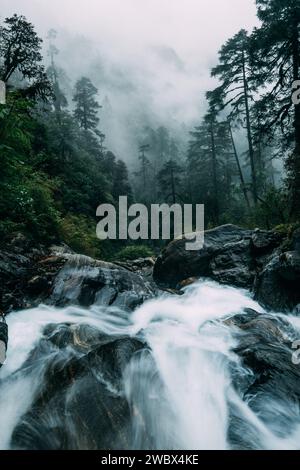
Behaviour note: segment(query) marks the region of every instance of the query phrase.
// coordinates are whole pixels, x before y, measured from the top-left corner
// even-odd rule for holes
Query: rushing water
[[[165,295],[144,304],[133,313],[129,314],[119,309],[96,306],[86,310],[75,306],[62,309],[45,306],[11,314],[8,318],[10,340],[7,361],[0,373],[0,449],[9,449],[12,433],[21,416],[29,409],[46,367],[44,360],[33,369],[18,373],[28,356],[42,336],[44,327],[50,323],[76,323],[89,324],[109,335],[127,335],[144,339],[149,347],[142,354],[134,355],[124,374],[124,388],[127,399],[132,406],[132,448],[175,449],[228,449],[233,447],[227,434],[233,415],[236,423],[231,432],[240,438],[245,447],[263,449],[300,449],[300,423],[299,410],[294,410],[292,427],[286,416],[293,411],[284,409],[282,403],[272,402],[271,396],[261,400],[262,411],[269,410],[272,416],[281,414],[282,426],[290,426],[281,436],[276,430],[276,423],[271,420],[269,425],[244,401],[232,383],[232,370],[242,378],[252,373],[243,367],[237,355],[232,352],[236,339],[228,323],[223,320],[250,308],[264,312],[247,292],[205,281],[200,282],[187,288],[184,296]],[[299,320],[290,316],[289,321],[296,330],[300,329]],[[152,438],[151,445],[145,436],[145,427]],[[143,411],[143,416],[134,412],[137,408]]]

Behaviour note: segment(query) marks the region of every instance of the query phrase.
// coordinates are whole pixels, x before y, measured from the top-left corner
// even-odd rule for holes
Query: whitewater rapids
[[[132,314],[115,308],[96,306],[86,309],[77,306],[61,309],[43,305],[37,308],[12,313],[7,318],[10,334],[7,362],[0,372],[0,449],[9,449],[13,432],[20,419],[30,407],[39,384],[43,379],[44,368],[43,361],[33,369],[18,374],[29,355],[42,337],[44,327],[49,324],[73,323],[91,325],[108,335],[128,335],[145,341],[149,348],[141,354],[133,356],[125,371],[123,379],[125,395],[133,410],[131,419],[132,435],[131,448],[145,449],[145,427],[153,439],[153,449],[225,450],[233,448],[227,432],[234,412],[239,427],[233,431],[237,434],[243,434],[242,441],[247,443],[247,447],[258,449],[300,449],[300,422],[299,409],[295,410],[294,427],[280,436],[274,431],[276,422],[268,426],[240,395],[232,383],[232,371],[242,379],[252,373],[242,366],[240,358],[233,352],[237,339],[226,320],[237,314],[244,314],[246,308],[262,313],[263,309],[253,300],[248,292],[206,281],[201,281],[186,288],[183,296],[164,294],[159,298],[146,302]],[[261,403],[262,408],[276,410],[284,416],[292,410],[281,410],[282,404],[267,399]],[[287,320],[300,335],[300,320],[290,315]],[[136,409],[143,409],[143,417],[135,413]]]

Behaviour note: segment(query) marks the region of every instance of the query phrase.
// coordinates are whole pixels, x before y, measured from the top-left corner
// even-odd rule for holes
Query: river
[[[11,437],[20,419],[30,407],[43,381],[47,363],[47,353],[37,359],[33,367],[24,367],[27,358],[43,336],[44,327],[49,324],[87,324],[108,335],[135,337],[147,343],[148,347],[141,353],[133,355],[122,376],[124,393],[131,409],[129,448],[142,449],[149,447],[149,436],[151,436],[151,449],[225,449],[240,448],[263,449],[300,449],[300,422],[299,409],[292,410],[270,393],[262,394],[258,408],[251,406],[252,397],[245,399],[235,382],[251,380],[252,371],[243,365],[240,358],[233,350],[243,332],[231,326],[227,320],[238,313],[246,316],[245,309],[253,309],[260,313],[264,312],[247,291],[220,285],[214,282],[201,280],[195,284],[186,288],[183,296],[164,294],[157,298],[146,302],[132,313],[111,307],[94,306],[88,309],[77,307],[58,308],[42,305],[37,308],[11,313],[8,317],[10,339],[7,360],[0,373],[0,449],[11,449]],[[300,319],[285,316],[285,320],[294,331],[300,331]],[[55,413],[48,420],[55,419]]]

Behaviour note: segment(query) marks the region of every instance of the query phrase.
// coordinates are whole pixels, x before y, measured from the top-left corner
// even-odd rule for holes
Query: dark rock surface
[[[255,285],[255,297],[264,307],[277,311],[292,311],[300,302],[300,254],[295,251],[274,255],[258,276]]]
[[[188,251],[185,249],[186,239],[182,239],[173,241],[166,247],[158,258],[155,265],[153,275],[155,281],[160,285],[164,285],[172,288],[176,288],[177,284],[186,279],[193,277],[211,277],[215,268],[216,274],[219,270],[222,263],[221,255],[224,256],[223,264],[227,263],[228,270],[230,269],[229,260],[224,251],[224,244],[239,245],[247,237],[247,245],[249,248],[250,242],[250,232],[238,228],[233,226],[226,226],[205,232],[205,244],[202,250],[196,251]],[[212,261],[219,256],[216,260],[215,266],[211,266]]]
[[[137,339],[124,336],[109,336],[89,325],[50,324],[44,330],[44,335],[25,363],[15,376],[34,376],[36,385],[33,401],[14,429],[10,446],[14,449],[55,450],[85,449],[94,450],[122,449],[127,450],[133,448],[134,434],[133,419],[137,416],[142,419],[142,411],[137,406],[140,402],[129,403],[125,390],[124,379],[129,364],[134,358],[138,361],[145,353],[150,354],[147,345]],[[259,313],[248,308],[244,313],[231,317],[224,322],[236,339],[233,351],[240,361],[232,362],[231,379],[235,389],[243,401],[247,403],[273,433],[284,439],[283,430],[296,429],[300,396],[300,368],[293,360],[293,342],[298,339],[298,334],[284,317]],[[233,449],[260,449],[261,445],[256,427],[246,420],[244,429],[240,411],[235,409],[234,402],[229,405],[229,416],[228,437]],[[145,426],[145,439],[151,441],[151,436]]]
[[[227,225],[205,232],[205,243],[203,249],[196,251],[185,251],[186,239],[176,240],[167,247],[158,258],[154,268],[154,279],[158,284],[175,288],[180,282],[192,277],[207,277],[224,284],[230,284],[238,287],[251,288],[257,273],[262,267],[275,248],[279,246],[282,240],[282,236],[274,232],[255,230],[247,230],[231,225]]]
[[[136,272],[115,264],[103,262],[79,255],[70,255],[63,268],[56,276],[54,286],[49,301],[52,304],[59,306],[64,306],[77,304],[86,307],[93,305],[102,305],[119,307],[126,310],[132,310],[157,294],[157,288],[151,279],[147,279],[142,272]]]
[[[214,280],[222,284],[251,289],[255,295],[255,299],[266,308],[279,312],[292,312],[300,302],[300,231],[296,230],[288,241],[282,234],[273,231],[253,230],[245,230],[232,225],[227,225],[205,232],[205,243],[203,249],[196,251],[186,251],[185,247],[186,239],[176,240],[169,244],[156,261],[154,268],[153,276],[158,285],[165,288],[180,288],[190,281],[188,279],[202,277]]]
[[[235,327],[237,344],[234,351],[241,359],[242,365],[249,374],[242,376],[238,368],[232,371],[232,381],[243,399],[253,410],[274,434],[281,438],[285,437],[284,430],[296,429],[298,421],[298,412],[294,411],[299,408],[300,394],[300,367],[293,359],[294,352],[293,342],[299,339],[299,333],[286,321],[281,317],[270,314],[263,314],[248,310],[245,315],[238,315],[230,320],[231,326]],[[238,448],[248,449],[242,440],[253,433],[251,441],[255,443],[255,429],[248,428],[242,429],[239,419],[239,432],[235,435],[235,422],[238,418],[233,408],[231,418],[232,424],[229,430],[230,439],[234,449],[235,443],[239,443]],[[259,441],[256,446],[259,448]]]
[[[19,244],[13,243],[4,250],[0,250],[0,309],[6,313],[15,310],[33,307],[43,303],[61,306],[75,304],[88,307],[95,303],[100,305],[112,305],[132,310],[143,302],[157,293],[157,288],[152,279],[153,260],[149,259],[117,264],[108,263],[76,254],[66,246],[52,247],[47,249],[43,247],[36,248],[28,245],[24,239],[22,243],[18,240]]]
[[[295,231],[288,243],[282,234],[272,231],[242,229],[233,225],[226,225],[206,232],[204,249],[189,252],[185,248],[186,239],[174,240],[166,247],[156,261],[150,258],[112,264],[75,254],[66,246],[47,248],[32,246],[20,236],[15,239],[5,250],[0,250],[0,309],[6,313],[14,309],[21,309],[36,306],[42,302],[60,306],[75,304],[88,307],[94,304],[103,305],[113,305],[130,311],[158,293],[157,285],[162,289],[174,293],[180,293],[182,288],[200,277],[205,277],[221,283],[253,290],[258,301],[267,308],[279,311],[292,311],[300,302],[299,286],[300,272],[299,230]]]
[[[18,374],[31,373],[40,376],[40,384],[35,392],[34,400],[29,410],[20,420],[14,431],[11,444],[12,448],[40,450],[79,449],[85,450],[114,449],[129,449],[131,441],[130,408],[124,393],[123,374],[131,358],[145,347],[140,341],[127,337],[115,337],[107,336],[95,328],[87,325],[48,325],[45,330],[44,337],[30,356]]]
[[[48,257],[48,250],[41,246],[34,246],[23,237],[19,235],[8,244],[5,248],[0,250],[0,308],[3,312],[7,313],[12,310],[25,308],[31,305],[31,299],[41,294],[42,292],[46,294],[49,290],[51,286],[51,280],[53,271],[58,271],[61,260],[57,260],[59,264],[49,270],[44,268],[44,266],[39,264],[42,259]]]

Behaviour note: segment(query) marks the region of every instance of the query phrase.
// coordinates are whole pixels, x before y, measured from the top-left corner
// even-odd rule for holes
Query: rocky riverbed
[[[0,391],[3,398],[0,413],[7,432],[0,439],[0,448],[51,449],[210,448],[257,449],[266,448],[297,448],[296,436],[300,421],[300,368],[293,359],[294,344],[300,337],[299,305],[300,256],[298,231],[287,240],[281,233],[256,230],[246,230],[230,225],[206,232],[204,248],[198,252],[185,252],[183,239],[174,241],[161,254],[156,261],[150,258],[124,263],[107,263],[74,253],[66,246],[46,248],[27,245],[23,237],[17,237],[10,246],[0,252],[1,308],[9,314],[10,346],[7,363],[0,373]],[[206,416],[211,430],[203,433],[201,422]],[[13,398],[16,409],[10,406]]]
[[[199,278],[213,279],[221,284],[250,289],[256,298],[266,308],[278,312],[295,310],[300,302],[300,230],[295,231],[288,239],[282,234],[275,231],[247,230],[231,225],[227,225],[205,232],[205,245],[201,251],[185,251],[185,239],[177,240],[170,243],[157,259],[142,259],[128,262],[108,263],[76,254],[66,246],[55,246],[48,248],[33,245],[20,236],[15,238],[5,250],[0,250],[0,308],[5,312],[37,305],[42,302],[49,302],[55,305],[64,305],[74,302],[84,306],[93,304],[97,295],[101,295],[101,300],[108,305],[116,304],[126,304],[131,309],[157,293],[158,288],[177,291]],[[71,296],[72,285],[78,281],[78,288]],[[60,292],[55,282],[59,276],[61,288]]]

